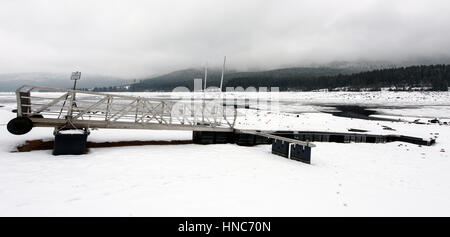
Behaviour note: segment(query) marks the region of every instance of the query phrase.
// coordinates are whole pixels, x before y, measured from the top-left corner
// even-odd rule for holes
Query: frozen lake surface
[[[270,145],[243,147],[231,144],[221,145],[163,145],[90,149],[89,154],[78,156],[53,157],[50,150],[20,153],[15,151],[17,146],[33,139],[52,140],[52,128],[35,128],[24,136],[13,136],[6,131],[6,123],[16,115],[10,112],[16,107],[14,93],[0,93],[0,216],[173,216],[387,216],[450,216],[450,125],[427,124],[429,119],[438,118],[443,122],[450,122],[450,93],[446,92],[337,92],[333,93],[315,92],[273,94],[269,93],[231,94],[238,98],[249,97],[251,110],[241,109],[236,128],[259,128],[285,130],[304,130],[345,132],[349,129],[364,129],[374,134],[391,134],[396,133],[427,138],[437,138],[437,144],[429,147],[398,142],[383,144],[360,144],[314,143],[318,146],[312,149],[312,166],[272,155]],[[191,132],[176,131],[110,130],[93,130],[88,141],[181,140],[191,139]],[[340,105],[357,105],[378,112],[370,116],[386,118],[398,121],[382,121],[333,116],[330,112]],[[188,98],[191,94],[145,93],[131,93],[138,96],[165,98]],[[261,101],[279,100],[279,111],[260,110]],[[385,131],[382,126],[388,126],[396,131]],[[417,119],[425,124],[409,123]]]

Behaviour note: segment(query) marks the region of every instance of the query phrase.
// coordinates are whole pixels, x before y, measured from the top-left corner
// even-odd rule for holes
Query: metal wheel
[[[27,133],[32,130],[33,125],[32,121],[27,117],[19,117],[12,119],[7,125],[7,130],[11,133],[15,135],[22,135]]]

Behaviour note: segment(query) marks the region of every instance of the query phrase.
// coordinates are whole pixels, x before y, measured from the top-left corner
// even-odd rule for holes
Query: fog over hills
[[[319,67],[296,67],[294,68],[287,68],[264,71],[248,72],[239,72],[232,70],[226,70],[224,77],[224,86],[227,86],[228,81],[239,78],[270,78],[283,80],[283,78],[305,78],[325,76],[330,76],[340,74],[348,74],[358,72],[356,69]],[[135,91],[170,91],[177,87],[186,87],[193,91],[193,79],[200,79],[204,78],[204,68],[192,68],[190,69],[180,70],[163,75],[139,81],[139,82],[132,84],[130,90]],[[220,69],[213,68],[208,70],[207,87],[219,87],[220,83],[221,73]],[[111,90],[110,87],[104,90]]]
[[[308,78],[315,78],[327,76],[345,75],[362,72],[366,72],[381,69],[386,69],[420,65],[450,64],[450,58],[437,58],[420,58],[399,63],[395,63],[387,60],[371,61],[367,60],[351,61],[334,61],[324,64],[310,64],[302,66],[292,66],[286,65],[286,67],[275,69],[266,69],[262,68],[252,71],[239,71],[232,68],[226,69],[225,76],[225,87],[227,82],[233,79],[233,83],[229,85],[237,86],[235,84],[242,81],[238,79],[249,78],[253,80],[279,79],[282,85],[284,80],[295,78],[303,79]],[[160,90],[169,91],[179,86],[183,86],[193,89],[193,79],[200,78],[204,78],[204,68],[202,67],[184,69],[145,77],[120,77],[86,73],[82,73],[82,79],[77,83],[77,88],[90,89],[95,88],[100,91],[109,91],[113,88],[131,85],[134,91],[156,91]],[[61,88],[71,88],[73,83],[70,79],[70,73],[33,72],[29,73],[8,73],[0,74],[0,91],[13,91],[22,85],[28,84]],[[208,86],[219,86],[221,73],[221,68],[217,65],[212,65],[208,70]]]
[[[300,67],[288,67],[279,69],[248,71],[244,72],[235,70],[227,70],[224,77],[224,86],[229,86],[234,87],[241,86],[245,87],[252,86],[256,87],[261,86],[273,86],[287,89],[292,86],[296,88],[303,88],[302,84],[314,84],[319,85],[313,81],[321,79],[320,87],[327,88],[332,85],[331,80],[329,86],[327,83],[328,77],[355,74],[365,72],[370,72],[375,70],[392,69],[406,67],[425,65],[450,65],[450,58],[437,58],[420,58],[399,63],[395,63],[386,60],[382,61],[371,61],[367,60],[351,61],[335,61],[325,64],[312,64]],[[170,91],[179,86],[186,87],[193,91],[193,79],[198,78],[204,78],[204,68],[190,68],[192,69],[179,70],[166,74],[148,78],[141,79],[138,83],[131,84],[130,91]],[[214,86],[218,87],[220,83],[221,69],[216,67],[208,69],[208,75],[207,86]],[[371,75],[371,79],[364,84],[364,79],[357,86],[362,86],[365,84],[369,87],[377,87],[381,84],[374,85],[372,80],[379,80],[382,78],[374,78]],[[404,79],[399,74],[397,77],[390,78],[390,82],[400,81]],[[421,81],[422,77],[415,80]],[[104,90],[111,90],[109,88]]]
[[[25,84],[29,84],[33,85],[44,86],[59,88],[73,88],[73,81],[70,80],[71,73],[48,73],[38,72],[36,73],[16,73],[0,74],[0,91],[6,92],[7,91],[15,91],[19,87]],[[118,86],[131,83],[133,80],[127,80],[120,78],[107,76],[87,74],[82,74],[82,78],[77,83],[77,88],[88,88],[108,86]]]
[[[101,88],[105,87],[131,85],[142,80],[147,87],[164,88],[164,90],[170,90],[178,86],[190,86],[194,78],[204,78],[204,68],[199,67],[195,68],[182,69],[166,73],[144,77],[124,78],[92,74],[82,74],[82,79],[77,83],[77,88]],[[227,69],[225,75],[225,81],[229,78],[243,77],[250,75],[260,75],[264,74],[277,75],[294,74],[292,75],[311,74],[319,76],[328,75],[332,75],[340,73],[348,73],[364,71],[374,68],[381,68],[385,65],[390,65],[387,63],[383,64],[379,62],[349,62],[341,61],[331,63],[328,65],[314,65],[302,67],[293,67],[269,70],[248,71],[240,72],[234,69]],[[63,88],[71,88],[73,83],[70,79],[70,73],[31,72],[29,73],[10,73],[0,74],[0,91],[13,91],[22,85],[27,84]],[[210,67],[208,70],[209,85],[218,87],[222,70],[218,67]]]

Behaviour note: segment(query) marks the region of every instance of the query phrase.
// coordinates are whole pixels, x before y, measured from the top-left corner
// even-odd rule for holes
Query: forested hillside
[[[292,68],[258,72],[228,72],[225,77],[224,87],[279,87],[281,91],[307,91],[323,89],[334,90],[379,90],[382,88],[389,88],[392,90],[424,90],[447,91],[450,83],[450,65],[430,65],[428,66],[414,66],[374,70],[366,72],[355,72],[349,69],[319,68]],[[138,83],[132,84],[126,88],[95,88],[99,91],[119,90],[132,91],[170,91],[179,86],[183,86],[193,90],[193,78],[203,78],[204,75],[202,70],[189,69],[175,72],[155,78],[146,80],[142,80]],[[220,78],[220,71],[215,70],[208,72],[208,86],[218,86]]]

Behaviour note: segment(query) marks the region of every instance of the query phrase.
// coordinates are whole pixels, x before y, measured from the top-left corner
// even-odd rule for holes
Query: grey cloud
[[[207,60],[211,66],[219,65],[224,55],[228,55],[230,67],[243,70],[250,68],[274,68],[283,65],[304,65],[312,63],[325,63],[337,60],[376,60],[399,61],[419,57],[450,57],[450,2],[443,0],[419,1],[415,0],[345,0],[341,1],[329,0],[275,0],[217,1],[211,0],[117,1],[106,0],[92,1],[39,0],[21,1],[6,0],[0,2],[0,73],[44,71],[49,72],[63,72],[78,70],[91,73],[129,77],[150,75],[187,67],[202,66]]]

